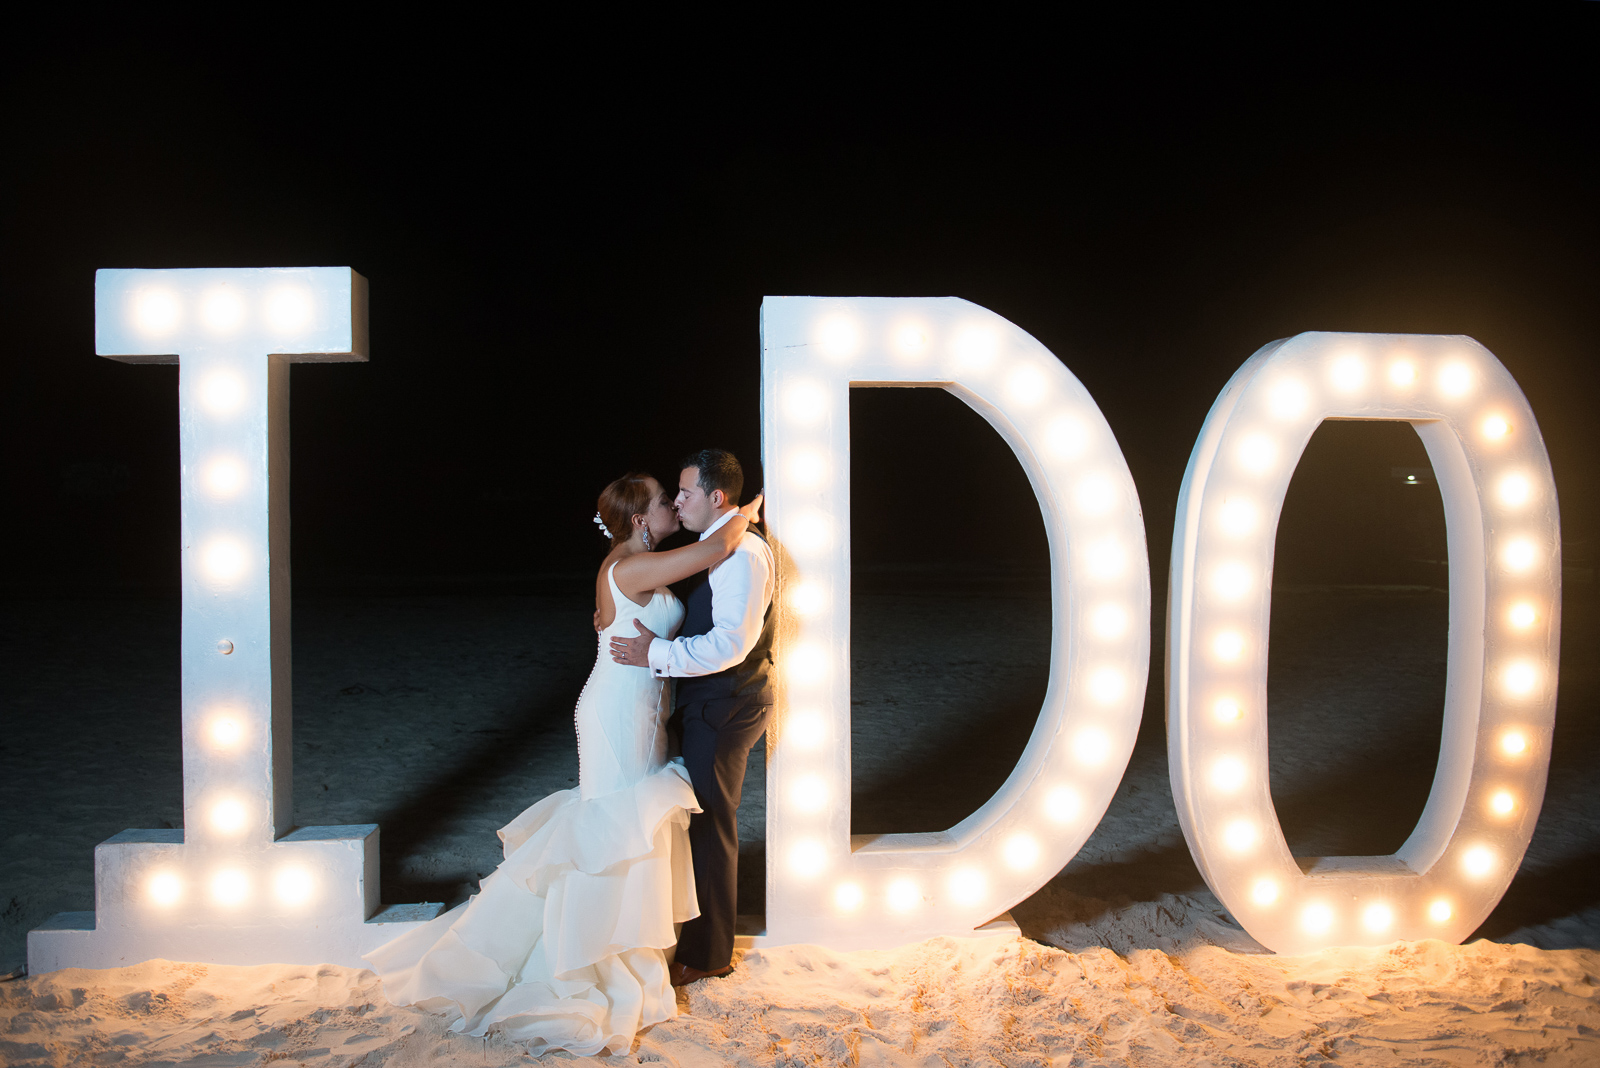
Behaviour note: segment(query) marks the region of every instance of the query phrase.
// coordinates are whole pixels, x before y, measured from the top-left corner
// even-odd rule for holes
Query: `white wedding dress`
[[[581,785],[541,799],[500,830],[505,859],[467,902],[366,955],[391,1002],[450,1014],[452,1030],[478,1036],[497,1029],[537,1054],[554,1047],[582,1055],[626,1053],[638,1029],[677,1015],[664,952],[676,943],[675,925],[698,915],[687,833],[690,812],[699,810],[682,763],[665,761],[669,691],[648,669],[619,665],[610,658],[609,641],[613,635],[636,636],[635,619],[658,635],[671,636],[683,622],[684,607],[670,592],[658,591],[642,608],[623,595],[608,572],[617,617],[600,635],[597,660],[576,707]]]

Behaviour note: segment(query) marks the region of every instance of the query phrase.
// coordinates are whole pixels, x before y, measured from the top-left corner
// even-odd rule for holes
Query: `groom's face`
[[[720,499],[720,491],[714,491],[715,495],[708,495],[699,484],[700,471],[696,466],[682,469],[680,476],[679,489],[675,502],[675,506],[682,526],[696,533],[705,531],[718,516],[717,504]]]

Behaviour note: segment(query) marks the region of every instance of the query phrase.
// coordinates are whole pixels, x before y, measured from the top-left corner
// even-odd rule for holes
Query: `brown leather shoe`
[[[712,971],[706,971],[691,967],[675,960],[669,966],[669,979],[673,987],[682,987],[707,978],[720,978],[729,975],[735,969],[731,963],[723,969]]]

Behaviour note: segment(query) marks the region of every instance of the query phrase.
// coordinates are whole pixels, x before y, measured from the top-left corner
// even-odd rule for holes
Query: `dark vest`
[[[773,659],[772,653],[774,622],[772,606],[768,603],[758,640],[743,661],[723,671],[708,675],[676,679],[676,705],[680,707],[698,701],[736,696],[751,697],[751,704],[773,704],[775,699],[769,680]],[[679,638],[706,634],[713,629],[712,594],[708,571],[701,573],[698,584],[688,596],[683,624],[678,633]]]

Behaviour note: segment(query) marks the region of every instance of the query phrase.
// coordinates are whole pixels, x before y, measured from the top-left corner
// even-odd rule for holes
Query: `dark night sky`
[[[959,295],[995,310],[1038,337],[1088,385],[1122,444],[1142,496],[1158,587],[1165,568],[1177,485],[1206,410],[1233,370],[1262,343],[1306,329],[1466,333],[1485,343],[1518,376],[1538,415],[1556,468],[1570,563],[1591,564],[1600,490],[1593,472],[1600,264],[1594,61],[1600,3],[1522,9],[1526,23],[1285,25],[1265,41],[1217,25],[981,26],[936,37],[844,23],[800,29],[705,24],[476,26],[393,39],[323,27],[314,43],[253,22],[209,25],[201,38],[129,15],[121,26],[78,24],[14,37],[5,48],[2,210],[7,589],[175,589],[177,569],[176,369],[117,365],[92,354],[94,268],[350,264],[371,280],[372,363],[295,368],[292,372],[296,583],[310,590],[360,577],[517,576],[589,569],[602,548],[588,520],[599,486],[631,466],[670,475],[680,454],[708,443],[734,448],[759,484],[757,315],[762,294]],[[1038,514],[996,437],[945,397],[857,397],[857,487],[858,557],[1041,559]],[[1379,435],[1331,443],[1301,471],[1347,478],[1290,493],[1295,529],[1314,536],[1316,510],[1378,509],[1379,482],[1409,457],[1405,441]],[[1351,552],[1348,578],[1374,578]]]

